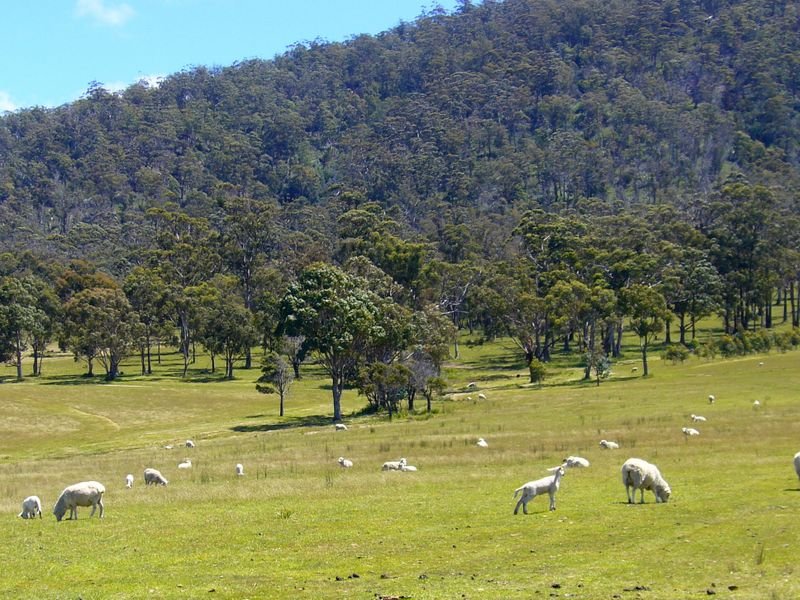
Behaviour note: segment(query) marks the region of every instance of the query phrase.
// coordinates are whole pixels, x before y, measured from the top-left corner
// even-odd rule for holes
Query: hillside
[[[272,202],[279,256],[300,244],[302,254],[330,259],[339,232],[335,225],[342,212],[367,200],[379,203],[406,238],[446,245],[453,226],[468,225],[478,253],[491,258],[505,255],[503,231],[515,227],[522,211],[537,206],[549,211],[612,214],[654,204],[675,206],[693,225],[703,228],[723,183],[733,177],[773,189],[775,212],[797,214],[800,56],[797,3],[760,0],[676,2],[572,0],[514,0],[465,2],[455,14],[437,11],[374,37],[362,35],[342,44],[302,43],[274,60],[249,60],[223,68],[198,67],[171,75],[155,88],[139,83],[116,95],[94,84],[81,100],[53,109],[26,109],[0,118],[0,239],[5,250],[25,248],[61,258],[89,258],[118,275],[130,269],[132,251],[148,245],[152,224],[143,217],[147,208],[171,206],[220,227],[230,197],[245,197]]]

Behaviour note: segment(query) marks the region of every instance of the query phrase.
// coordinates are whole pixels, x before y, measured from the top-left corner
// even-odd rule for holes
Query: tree
[[[377,411],[383,409],[388,410],[389,420],[397,412],[399,403],[406,395],[409,388],[412,372],[407,366],[397,363],[388,364],[380,362],[375,362],[362,367],[359,372],[358,379],[359,391],[366,396],[372,408]],[[414,408],[412,403],[410,410]]]
[[[88,361],[90,377],[92,373],[92,360],[97,357],[106,370],[106,379],[113,380],[118,377],[120,363],[136,345],[144,334],[144,329],[136,314],[121,289],[91,288],[74,294],[65,307],[66,322],[65,327],[68,343],[77,356],[83,356]]]
[[[307,347],[316,354],[321,364],[332,380],[333,410],[333,421],[341,421],[341,395],[348,376],[353,376],[366,351],[371,340],[383,334],[377,324],[379,319],[378,298],[366,290],[360,281],[351,277],[336,267],[321,263],[315,263],[304,269],[296,283],[290,285],[281,303],[281,331],[287,335],[305,335]]]
[[[643,375],[648,376],[647,350],[650,343],[663,329],[664,324],[669,315],[664,297],[654,288],[639,284],[635,284],[623,290],[622,303],[625,312],[629,317],[631,330],[639,336],[643,367]]]
[[[26,340],[31,336],[38,324],[43,322],[48,316],[42,310],[36,307],[36,300],[31,279],[23,280],[13,277],[4,277],[0,282],[0,348],[5,348],[7,353],[13,355],[16,366],[18,380],[23,380],[22,367],[22,353],[27,347]]]
[[[283,418],[285,400],[288,395],[289,389],[294,379],[294,375],[291,367],[283,356],[281,356],[274,352],[270,352],[264,356],[262,364],[262,374],[257,381],[256,388],[258,392],[266,394],[279,393],[280,405],[279,415]]]
[[[126,278],[123,285],[123,289],[132,306],[137,312],[144,327],[144,335],[140,351],[142,375],[152,374],[151,353],[152,338],[155,332],[159,331],[167,321],[170,313],[174,308],[167,284],[156,271],[142,267],[135,267]]]

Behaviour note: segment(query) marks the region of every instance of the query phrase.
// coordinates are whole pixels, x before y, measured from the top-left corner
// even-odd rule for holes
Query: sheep
[[[168,485],[168,481],[157,469],[151,468],[146,468],[144,471],[144,479],[145,485],[160,485],[164,486]]]
[[[604,448],[605,449],[617,449],[619,448],[619,444],[615,442],[603,439],[599,443],[600,447]]]
[[[242,464],[238,462],[235,466],[235,472],[237,476],[243,476],[244,474],[244,468]]]
[[[468,388],[466,389],[472,389],[476,388],[477,385],[476,382],[469,382],[466,387]]]
[[[794,455],[793,462],[796,474],[798,475],[798,478],[800,478],[800,452],[799,452]]]
[[[407,472],[414,472],[418,471],[416,466],[403,464],[400,469],[400,471]]]
[[[64,489],[58,499],[52,511],[59,523],[69,508],[70,513],[69,520],[77,519],[77,507],[81,506],[85,507],[92,506],[90,517],[94,515],[98,505],[100,509],[99,518],[103,518],[104,514],[104,506],[102,500],[105,488],[102,484],[96,481],[86,481],[71,485]]]
[[[715,401],[715,396],[712,394],[711,393],[708,397],[709,404],[713,404]]]
[[[134,478],[133,474],[127,474],[125,478],[126,486],[128,489],[132,488],[134,482]]]
[[[343,468],[349,468],[353,467],[353,462],[350,460],[343,457],[339,457],[338,460],[338,464]]]
[[[482,400],[486,400],[487,398],[487,396],[483,393],[479,393],[478,396],[479,399]]]
[[[753,403],[753,407],[754,409],[758,409],[761,405],[760,401],[759,400],[755,400]]]
[[[644,490],[652,490],[658,502],[667,502],[671,494],[671,489],[656,466],[641,459],[635,458],[630,458],[623,465],[621,471],[623,484],[625,485],[629,505],[634,503],[636,489],[640,490],[641,495],[640,503],[644,503]]]
[[[697,429],[684,427],[683,426],[682,431],[686,436],[696,436],[700,434],[700,433]]]
[[[562,462],[564,466],[569,467],[590,467],[590,462],[586,459],[582,457],[574,456],[567,456]]]
[[[395,470],[402,470],[402,467],[406,466],[407,462],[405,458],[401,458],[396,461],[388,461],[382,464],[382,471]]]
[[[173,445],[169,444],[163,447],[164,449],[169,450],[173,449]]]
[[[188,469],[192,468],[192,464],[190,459],[186,458],[185,457],[184,461],[178,464],[178,469]]]
[[[338,431],[346,431],[348,430],[347,426],[343,423],[336,423],[335,426],[335,430]]]
[[[548,470],[555,472],[551,475],[534,481],[530,481],[514,491],[514,499],[520,491],[522,494],[514,509],[514,515],[518,514],[518,509],[522,506],[524,514],[528,514],[527,507],[528,502],[536,496],[548,492],[550,499],[550,503],[549,510],[556,511],[555,496],[559,488],[561,479],[565,473],[565,467],[562,465]]]
[[[29,496],[24,499],[22,503],[22,511],[18,516],[24,519],[34,519],[38,513],[39,518],[42,519],[42,514],[41,501],[39,497],[34,495],[35,496]]]
[[[488,443],[486,442],[484,438],[479,438],[477,442],[476,441],[476,445],[483,448],[487,448],[488,447]]]
[[[188,448],[195,448],[195,443],[190,439],[188,439],[187,441],[186,439],[185,446]]]
[[[691,418],[693,422],[705,422],[707,421],[706,417],[698,415],[693,414],[692,413]]]
[[[638,372],[638,367],[635,366],[631,368],[631,373],[635,373]]]

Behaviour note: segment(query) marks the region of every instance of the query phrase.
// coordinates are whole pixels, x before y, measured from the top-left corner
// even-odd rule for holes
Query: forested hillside
[[[456,324],[514,336],[529,359],[547,359],[558,338],[592,347],[595,322],[602,326],[606,352],[614,353],[612,329],[639,304],[670,309],[641,330],[661,330],[664,321],[679,322],[682,342],[694,319],[719,312],[728,333],[771,325],[774,300],[783,305],[782,319],[798,325],[800,137],[800,3],[776,0],[486,0],[480,4],[465,0],[454,14],[435,11],[374,37],[360,35],[345,43],[305,43],[272,60],[248,60],[223,68],[198,67],[171,75],[154,88],[142,82],[114,95],[96,83],[81,100],[53,109],[25,109],[0,118],[0,236],[4,275],[35,275],[52,283],[104,273],[118,286],[133,276],[156,275],[181,293],[205,284],[239,298],[251,318],[259,305],[277,307],[281,294],[308,264],[320,261],[345,267],[350,275],[368,276],[376,293],[413,311],[431,303]],[[188,341],[189,315],[173,307],[171,314]],[[62,304],[87,283],[59,288]],[[280,319],[260,316],[261,330]],[[637,297],[640,290],[654,290],[660,298]]]

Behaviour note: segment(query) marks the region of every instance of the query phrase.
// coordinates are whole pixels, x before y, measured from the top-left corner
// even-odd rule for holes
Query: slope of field
[[[255,372],[238,371],[239,380],[224,383],[198,370],[184,383],[169,375],[171,357],[151,379],[127,375],[114,384],[84,382],[66,357],[50,359],[42,379],[0,383],[0,533],[2,537],[0,596],[19,598],[339,598],[396,597],[419,598],[690,598],[714,593],[723,598],[792,598],[800,596],[800,585],[793,573],[800,535],[800,489],[791,458],[800,448],[798,353],[668,365],[655,360],[650,379],[630,371],[636,361],[615,364],[616,374],[599,386],[581,383],[567,369],[541,387],[528,386],[520,366],[506,359],[510,350],[499,343],[464,349],[447,373],[454,391],[430,416],[420,414],[388,420],[349,416],[349,431],[336,432],[329,421],[330,393],[325,380],[311,368],[292,388],[284,420],[277,417],[277,398],[254,392]],[[674,490],[670,503],[657,505],[649,492],[644,505],[627,506],[619,469],[630,455],[656,463]],[[554,512],[547,511],[547,497],[534,499],[528,515],[513,516],[513,489],[539,477],[569,454],[587,457],[592,466],[566,472]],[[79,509],[79,520],[57,523],[49,511],[63,486],[92,478],[107,485],[105,519],[88,519],[88,509]],[[31,493],[43,497],[44,520],[17,519],[21,500]],[[147,466],[159,468],[170,481],[167,487],[145,488],[140,475]],[[420,469],[415,473],[381,472],[381,462],[403,456]],[[689,440],[681,432],[693,412],[709,418]],[[363,400],[349,390],[343,401],[346,415],[361,410]],[[603,452],[597,444],[603,438],[620,442],[620,450]],[[133,490],[123,488],[126,472],[138,478]],[[194,468],[179,472],[177,462],[190,456]],[[356,464],[347,471],[336,466],[340,455]],[[245,477],[233,474],[237,462],[245,464]],[[488,449],[475,446],[478,436],[489,441]],[[192,449],[181,446],[188,437],[198,444]]]

